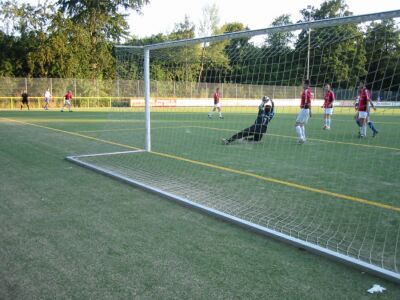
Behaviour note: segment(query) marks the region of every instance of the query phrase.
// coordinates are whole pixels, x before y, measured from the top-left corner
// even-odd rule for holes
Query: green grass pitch
[[[129,150],[133,147],[142,148],[145,134],[143,113],[139,111],[121,112],[78,111],[71,113],[32,111],[0,111],[0,220],[2,225],[0,232],[0,298],[197,298],[201,299],[220,298],[318,299],[329,297],[356,299],[371,298],[366,291],[377,282],[388,289],[379,298],[398,299],[400,288],[389,282],[281,243],[170,202],[162,198],[77,166],[64,160],[65,156]],[[219,141],[254,122],[255,114],[250,108],[243,113],[227,109],[223,120],[207,118],[206,111],[155,110],[152,116],[152,151],[148,164],[177,171],[177,176],[187,174],[200,180],[205,177],[217,184],[226,184],[236,195],[252,197],[246,191],[236,187],[250,185],[252,189],[265,188],[269,198],[279,203],[292,203],[298,209],[332,207],[332,214],[324,216],[329,220],[338,219],[349,231],[352,224],[346,224],[347,213],[343,208],[349,207],[349,217],[355,209],[360,217],[375,211],[383,215],[383,220],[398,229],[400,200],[399,173],[400,148],[399,113],[394,110],[379,111],[372,116],[380,133],[376,138],[358,139],[351,109],[338,110],[333,117],[332,131],[322,131],[322,115],[316,110],[307,127],[308,142],[300,146],[296,144],[294,128],[295,110],[279,110],[261,143],[238,143],[225,146]],[[345,198],[327,195],[323,192],[334,192]],[[259,178],[250,178],[249,174],[256,174]],[[240,184],[228,180],[241,179]],[[378,235],[374,242],[381,243]],[[392,238],[391,231],[385,238]],[[299,189],[290,184],[299,184]]]

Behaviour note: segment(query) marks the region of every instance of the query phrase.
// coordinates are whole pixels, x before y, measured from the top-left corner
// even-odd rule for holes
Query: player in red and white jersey
[[[370,91],[366,88],[366,84],[365,83],[361,83],[359,87],[358,104],[357,108],[358,112],[358,119],[360,126],[360,137],[364,138],[365,137],[366,137],[367,126],[367,122],[369,109],[369,104],[375,111],[376,109],[371,99],[370,95]]]
[[[309,86],[309,80],[305,80],[304,85],[304,89],[301,95],[301,100],[300,107],[301,109],[296,119],[295,129],[298,136],[298,142],[299,144],[303,144],[306,140],[305,129],[304,125],[308,122],[308,120],[311,115],[311,107],[312,95],[311,90]]]
[[[72,112],[71,106],[71,102],[73,97],[72,91],[69,90],[65,95],[64,98],[64,105],[61,110],[61,112],[63,112],[65,107],[67,106],[69,110],[69,112]]]
[[[219,91],[219,88],[216,88],[216,90],[213,96],[214,100],[214,105],[212,110],[208,115],[209,118],[212,118],[213,112],[216,112],[214,111],[218,110],[220,120],[221,119],[223,119],[223,116],[221,110],[221,105],[220,103],[221,95]]]
[[[323,129],[325,129],[329,130],[331,126],[331,118],[333,111],[333,104],[335,100],[335,96],[333,90],[332,92],[330,84],[326,84],[325,86],[324,103],[322,107],[323,109],[324,107],[324,124]]]

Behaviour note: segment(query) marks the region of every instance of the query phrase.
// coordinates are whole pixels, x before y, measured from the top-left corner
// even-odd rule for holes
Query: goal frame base
[[[64,159],[85,168],[107,176],[132,186],[140,188],[179,204],[228,222],[242,227],[263,235],[286,243],[307,251],[356,268],[360,270],[400,284],[400,274],[357,259],[331,250],[268,228],[245,220],[206,206],[195,202],[187,198],[164,191],[156,187],[123,175],[111,170],[83,161],[82,158],[100,156],[117,155],[147,153],[152,153],[145,150],[135,150],[131,151],[126,151],[102,153],[80,155],[68,156]]]

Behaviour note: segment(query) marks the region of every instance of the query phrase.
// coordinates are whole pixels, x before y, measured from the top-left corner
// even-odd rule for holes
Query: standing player
[[[330,84],[326,84],[325,87],[324,103],[322,107],[323,109],[324,107],[324,124],[323,129],[330,130],[331,124],[331,118],[333,111],[333,103],[335,99],[335,96],[331,88]]]
[[[44,109],[47,110],[48,110],[48,106],[50,101],[51,95],[51,94],[49,90],[50,89],[47,89],[44,94],[44,103],[45,101]]]
[[[261,103],[259,107],[257,118],[253,125],[235,134],[228,139],[222,139],[223,143],[226,145],[238,139],[242,139],[243,138],[249,141],[260,141],[267,130],[268,125],[274,116],[275,112],[274,107],[274,102],[266,96],[264,96]],[[269,101],[271,101],[271,105],[268,104]]]
[[[213,96],[214,100],[214,106],[212,110],[208,115],[208,116],[211,120],[213,114],[217,109],[218,111],[220,120],[221,119],[223,119],[223,116],[221,111],[221,107],[220,100],[221,96],[219,92],[219,88],[216,88],[216,90]]]
[[[370,106],[368,106],[367,113],[367,123],[369,127],[372,131],[373,135],[372,136],[374,137],[379,133],[370,117]],[[355,116],[355,120],[359,128],[362,126],[358,117],[358,111],[359,99],[359,95],[356,100],[355,107],[355,108],[357,112]],[[361,137],[360,130],[358,134],[360,138]],[[376,110],[375,107],[374,109]]]
[[[366,136],[366,126],[368,121],[369,105],[370,104],[375,111],[376,109],[371,100],[369,91],[366,87],[366,83],[361,83],[359,87],[359,99],[357,108],[358,112],[357,119],[358,117],[358,122],[360,130],[359,133],[361,138],[365,138]]]
[[[72,92],[70,90],[65,94],[64,99],[65,99],[64,101],[64,105],[61,110],[61,112],[63,112],[65,107],[67,106],[69,110],[69,112],[72,112],[71,105],[71,101],[73,97]]]
[[[296,132],[298,136],[298,142],[299,144],[303,144],[306,140],[305,129],[304,125],[308,122],[308,120],[311,116],[311,107],[312,95],[311,90],[309,86],[309,80],[305,80],[304,85],[304,89],[301,95],[301,102],[300,107],[301,109],[297,117],[295,125]]]
[[[29,97],[27,91],[23,91],[21,94],[22,99],[21,102],[20,110],[22,110],[23,106],[26,105],[28,109],[29,110],[30,110],[29,103]]]

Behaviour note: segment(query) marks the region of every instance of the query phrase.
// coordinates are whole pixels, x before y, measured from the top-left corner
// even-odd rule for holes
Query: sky
[[[292,21],[296,21],[301,18],[299,11],[309,5],[319,8],[323,0],[247,0],[243,1],[225,0],[150,0],[150,4],[143,7],[141,16],[132,11],[128,19],[131,34],[141,38],[160,33],[168,33],[172,31],[176,23],[180,23],[184,21],[185,15],[195,24],[197,29],[202,16],[203,8],[208,5],[216,4],[218,8],[220,21],[220,26],[226,23],[233,22],[240,22],[252,29],[257,29],[269,27],[273,20],[278,16],[285,14],[290,14]],[[400,0],[346,0],[350,10],[356,15],[400,9]]]

